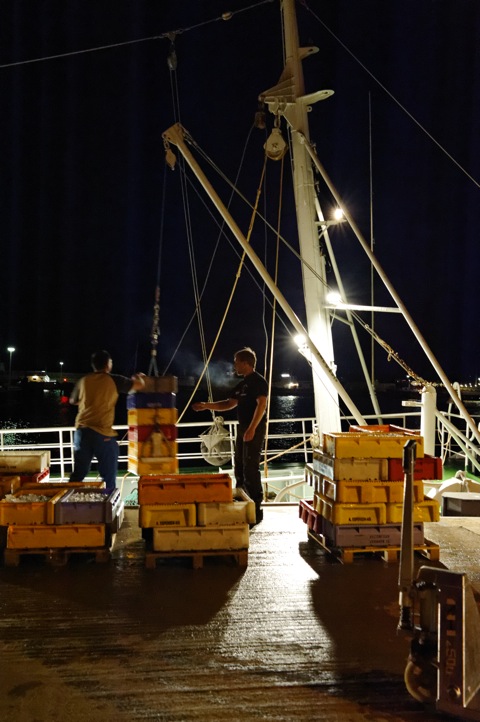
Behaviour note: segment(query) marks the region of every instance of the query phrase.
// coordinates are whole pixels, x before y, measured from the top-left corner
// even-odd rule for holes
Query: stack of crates
[[[163,376],[161,377],[146,377],[144,391],[131,393],[127,397],[128,433],[128,471],[139,476],[178,473],[177,446],[177,420],[176,397],[178,386],[177,378],[173,376]]]
[[[139,509],[139,525],[148,544],[146,560],[147,566],[155,566],[155,556],[166,556],[224,553],[247,552],[249,544],[249,525],[255,523],[255,504],[247,495],[236,491],[235,499],[230,475],[225,473],[199,474],[144,476],[139,479],[138,487]]]
[[[330,548],[354,547],[358,548],[399,546],[401,542],[401,527],[403,515],[404,482],[403,457],[405,443],[414,437],[416,443],[416,457],[413,489],[414,511],[414,544],[418,546],[424,544],[424,522],[439,521],[439,504],[424,496],[423,481],[442,478],[442,459],[424,454],[423,436],[416,432],[391,425],[353,426],[349,432],[323,433],[322,451],[313,451],[313,465],[306,465],[306,481],[314,490],[313,501],[301,501],[300,506],[300,516],[314,535],[318,535]]]
[[[102,488],[104,482],[74,483],[61,483],[51,483],[27,484],[0,500],[0,526],[4,529],[5,547],[5,562],[16,564],[21,554],[47,554],[51,556],[54,551],[64,553],[96,550],[105,552],[104,559],[108,558],[113,536],[121,526],[124,514],[124,507],[119,490],[109,491]]]
[[[64,550],[109,549],[113,534],[117,532],[123,520],[124,509],[119,490],[106,492],[103,481],[86,483],[50,482],[50,451],[17,450],[0,451],[0,537],[6,562],[18,563],[18,556],[23,553],[49,553],[53,550]]]

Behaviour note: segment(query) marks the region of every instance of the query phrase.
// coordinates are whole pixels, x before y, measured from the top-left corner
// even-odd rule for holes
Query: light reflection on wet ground
[[[402,679],[410,640],[398,634],[398,564],[362,557],[343,566],[307,540],[306,529],[294,508],[266,508],[264,522],[251,533],[248,568],[239,568],[224,558],[208,560],[203,569],[193,570],[187,560],[159,562],[155,570],[146,570],[136,511],[129,511],[116,543],[112,561],[106,565],[73,558],[65,567],[53,568],[40,560],[22,561],[18,568],[0,568],[1,612],[0,718],[14,722],[63,722],[98,719],[108,722],[128,720],[202,721],[229,720],[327,720],[331,722],[399,722],[432,719],[432,715],[408,696]],[[444,542],[454,563],[452,526],[431,525]],[[455,528],[456,533],[476,535],[473,531]]]

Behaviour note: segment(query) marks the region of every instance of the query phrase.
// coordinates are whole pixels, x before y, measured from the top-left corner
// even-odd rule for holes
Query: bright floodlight
[[[11,353],[15,352],[15,348],[13,347],[7,347],[7,351],[11,354]]]
[[[306,337],[302,334],[296,334],[293,339],[296,345],[300,348],[306,344]]]
[[[336,208],[333,215],[335,220],[339,221],[343,219],[344,214],[342,209],[340,208]]]
[[[289,378],[290,376],[290,374],[288,373],[282,373],[281,376],[281,378]]]
[[[327,294],[327,301],[331,304],[335,306],[339,306],[342,302],[341,295],[336,291],[332,291]]]

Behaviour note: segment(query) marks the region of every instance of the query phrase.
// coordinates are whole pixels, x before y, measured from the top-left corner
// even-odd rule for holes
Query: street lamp
[[[63,379],[63,368],[64,362],[62,361],[59,362],[60,370],[60,381],[64,380]]]
[[[12,374],[12,355],[14,351],[15,353],[15,348],[13,347],[7,347],[7,351],[9,352],[9,386],[11,386]]]

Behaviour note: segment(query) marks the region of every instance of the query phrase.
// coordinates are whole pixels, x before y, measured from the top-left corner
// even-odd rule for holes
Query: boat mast
[[[291,137],[295,198],[300,251],[303,261],[302,268],[308,335],[327,363],[331,373],[336,374],[330,316],[326,301],[327,285],[325,256],[320,249],[318,220],[316,208],[318,201],[315,191],[312,163],[304,143],[304,138],[309,139],[308,114],[311,104],[331,96],[333,91],[323,90],[305,96],[302,59],[319,51],[316,47],[299,48],[294,0],[281,0],[284,30],[285,66],[278,84],[261,94],[260,98],[275,116],[276,133],[281,115],[285,118],[291,130]],[[331,384],[331,376],[312,359],[312,368],[315,397],[315,413],[319,431],[341,431],[337,389]]]

